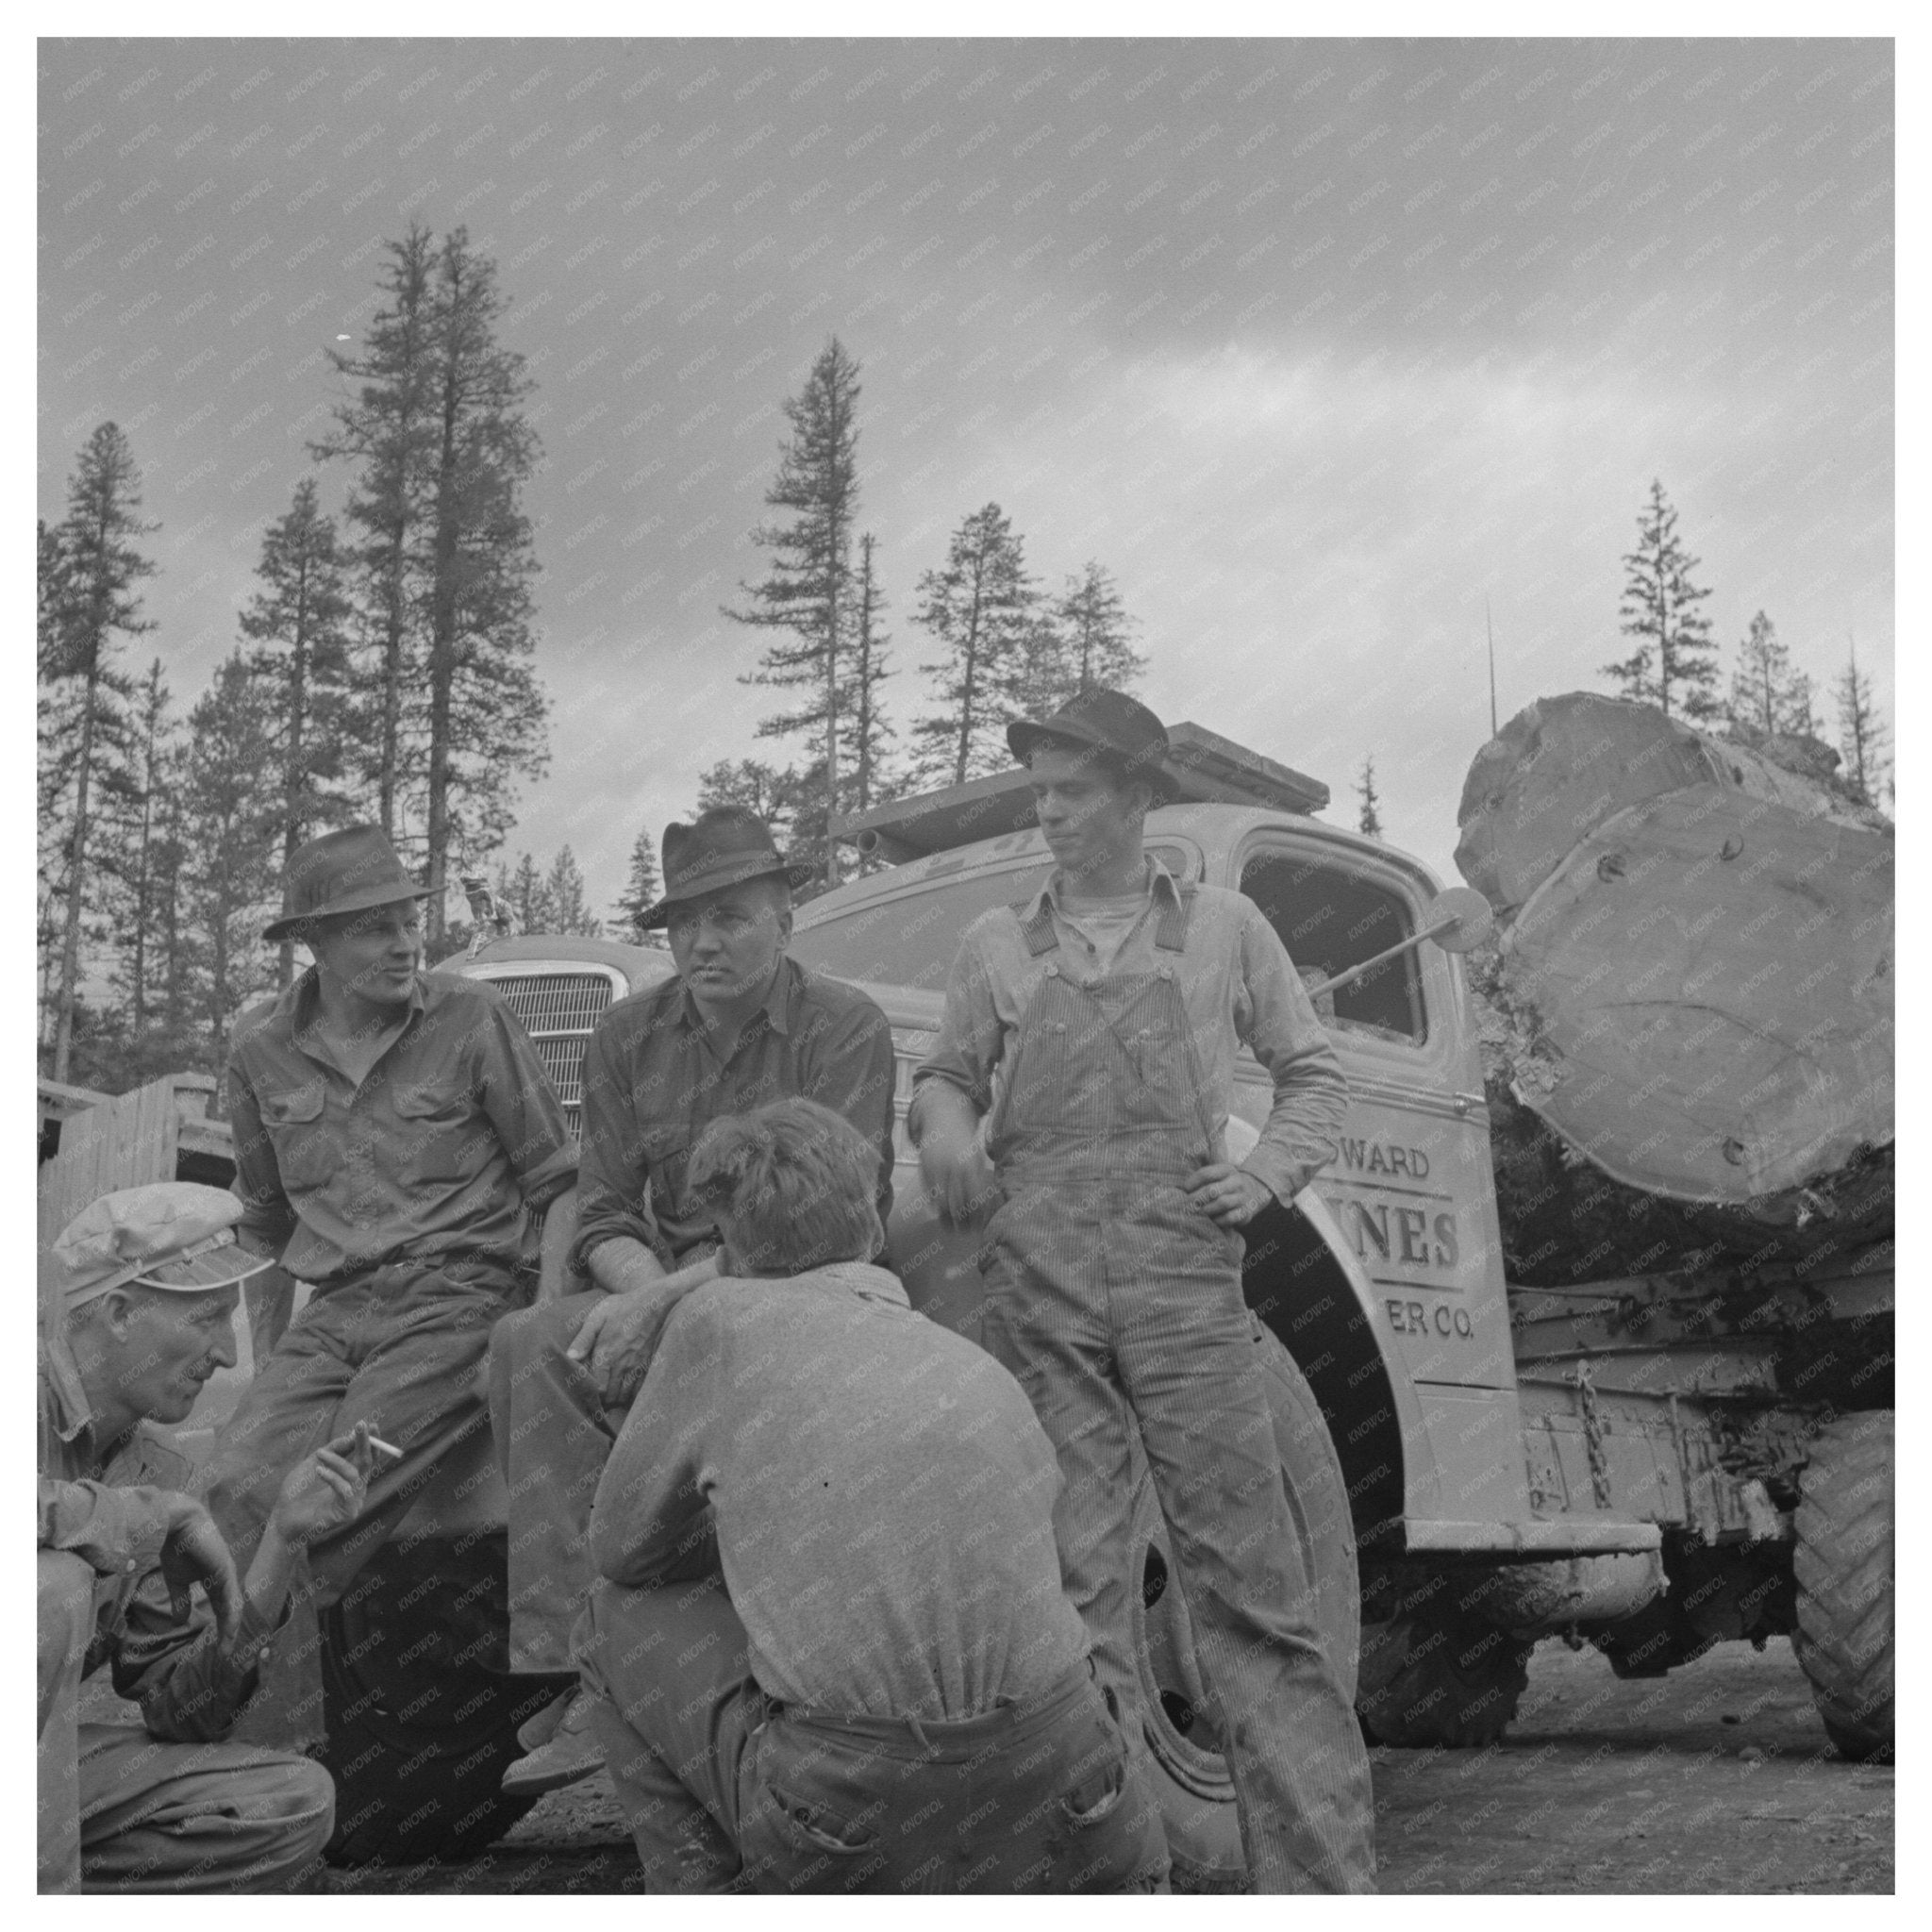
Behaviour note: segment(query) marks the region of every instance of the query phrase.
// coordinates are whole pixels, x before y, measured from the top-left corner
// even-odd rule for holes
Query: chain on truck
[[[1352,1093],[1337,1159],[1288,1207],[1271,1206],[1248,1226],[1244,1290],[1272,1340],[1277,1441],[1336,1655],[1359,1662],[1356,1706],[1368,1734],[1387,1745],[1474,1746],[1506,1731],[1534,1642],[1547,1635],[1594,1644],[1622,1676],[1661,1675],[1720,1641],[1791,1636],[1833,1741],[1853,1758],[1891,1750],[1890,1242],[1837,1256],[1829,1266],[1518,1288],[1507,1280],[1474,1008],[1459,956],[1488,929],[1479,893],[1446,891],[1420,861],[1320,821],[1327,787],[1191,724],[1170,730],[1182,802],[1152,810],[1145,841],[1178,880],[1238,888],[1263,909],[1313,993]],[[980,913],[1035,891],[1051,866],[1022,771],[902,800],[832,824],[874,870],[798,907],[791,953],[806,967],[861,984],[889,1015],[896,1046],[897,1169],[890,1257],[916,1308],[971,1335],[982,1291],[978,1230],[943,1224],[927,1207],[903,1122],[959,934]],[[472,1632],[493,1612],[462,1597],[475,1551],[502,1537],[507,1504],[486,1444],[442,1472],[376,1571],[386,1600],[323,1633],[329,1713],[352,1708],[363,1789],[409,1761],[419,1795],[430,1788],[429,1758],[482,1766],[459,1803],[400,1838],[377,1833],[371,1856],[476,1850],[523,1808],[493,1790],[513,1751],[513,1712],[472,1664],[466,1699],[424,1702],[422,1685],[437,1669],[458,1670]],[[1199,1889],[1236,1884],[1241,1869],[1233,1797],[1145,1472],[1136,1485],[1132,1560],[1140,1582],[1135,1633],[1175,1864]],[[533,1040],[574,1124],[580,1104],[583,1045],[612,1001],[661,983],[673,972],[668,953],[605,940],[506,933],[501,921],[454,969],[495,982]],[[1272,1099],[1264,1071],[1244,1054],[1230,1111],[1230,1153],[1251,1146]],[[408,1633],[443,1621],[426,1654]],[[332,1735],[329,1761],[358,1762]],[[474,880],[486,931],[495,909]]]

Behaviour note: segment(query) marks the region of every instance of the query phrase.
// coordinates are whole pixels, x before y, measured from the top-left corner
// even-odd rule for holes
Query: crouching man
[[[1051,1516],[1058,1477],[1054,1453],[1019,1386],[989,1355],[909,1309],[898,1280],[877,1265],[876,1150],[841,1117],[795,1098],[711,1124],[692,1153],[690,1181],[714,1206],[725,1274],[688,1294],[672,1316],[595,1492],[590,1543],[600,1574],[578,1653],[595,1729],[652,1890],[858,1892],[1102,1891],[1158,1889],[1168,1865],[1162,1828],[1089,1663],[1082,1622],[1062,1594]]]
[[[296,1550],[352,1518],[361,1506],[372,1453],[365,1436],[344,1437],[299,1460],[281,1484],[244,1579],[205,1507],[184,1493],[189,1467],[143,1426],[184,1420],[210,1374],[236,1360],[232,1323],[240,1281],[264,1265],[235,1245],[242,1203],[216,1189],[169,1182],[105,1195],[76,1218],[58,1241],[39,1375],[38,1593],[38,1884],[40,1891],[288,1891],[316,1864],[334,1823],[330,1775],[306,1757],[220,1741],[257,1688],[258,1659],[283,1621]],[[107,1662],[117,1692],[141,1704],[141,1725],[79,1722],[79,1684]]]

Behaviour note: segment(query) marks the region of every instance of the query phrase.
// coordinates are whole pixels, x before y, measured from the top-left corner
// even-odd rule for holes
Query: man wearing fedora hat
[[[488,1417],[477,1377],[492,1323],[528,1295],[534,1270],[535,1217],[575,1179],[575,1149],[533,1046],[493,987],[458,974],[423,971],[419,901],[427,895],[375,825],[327,832],[297,850],[285,878],[283,911],[263,938],[300,940],[314,960],[286,992],[239,1022],[226,1073],[244,1243],[312,1286],[312,1298],[277,1341],[215,1446],[205,1479],[211,1509],[238,1557],[255,1548],[282,1473],[316,1442],[363,1422],[404,1452],[374,1475],[360,1520],[315,1542],[309,1554],[320,1603],[335,1600],[405,1512],[423,1476]]]
[[[302,1458],[278,1485],[264,1534],[242,1578],[207,1510],[185,1492],[189,1466],[146,1427],[185,1420],[209,1375],[236,1361],[232,1322],[240,1283],[267,1264],[238,1245],[233,1228],[243,1208],[230,1193],[191,1183],[159,1183],[104,1195],[69,1224],[52,1249],[39,1371],[38,1766],[40,1890],[288,1890],[312,1871],[333,1824],[333,1790],[327,1772],[304,1757],[222,1741],[258,1684],[258,1660],[282,1624],[297,1550],[355,1516],[374,1457],[365,1432],[344,1435]],[[110,1662],[115,1690],[141,1705],[141,1725],[80,1721],[82,1678]]]
[[[510,1536],[511,1669],[542,1674],[574,1670],[570,1637],[594,1577],[588,1548],[590,1507],[613,1439],[645,1374],[664,1323],[684,1293],[716,1275],[719,1235],[714,1208],[689,1185],[689,1158],[709,1123],[789,1097],[815,1100],[846,1119],[878,1153],[877,1205],[881,1226],[890,1215],[894,1070],[890,1024],[876,1004],[858,991],[807,973],[785,955],[791,929],[791,889],[811,876],[781,857],[763,820],[742,807],[716,807],[664,831],[664,894],[641,924],[665,927],[678,977],[614,1004],[599,1021],[586,1053],[579,1220],[573,1252],[595,1288],[500,1323],[490,1349],[493,1437],[519,1512]],[[560,1700],[524,1729],[529,1753],[505,1774],[506,1791],[537,1793],[588,1774],[602,1761],[582,1698]]]
[[[1368,1764],[1341,1674],[1315,1625],[1241,1281],[1242,1226],[1270,1201],[1288,1202],[1334,1155],[1347,1086],[1286,951],[1259,909],[1236,891],[1180,885],[1142,846],[1144,813],[1172,793],[1166,728],[1149,708],[1096,686],[1048,717],[1008,725],[1057,870],[1026,901],[982,914],[964,932],[935,1047],[917,1071],[910,1124],[929,1191],[955,1220],[997,1201],[982,1258],[989,1279],[981,1339],[1024,1387],[1058,1453],[1065,1481],[1054,1512],[1067,1590],[1091,1630],[1096,1672],[1130,1712],[1141,1697],[1129,1617],[1127,1502],[1132,1439],[1143,1445],[1231,1768],[1251,1885],[1258,1891],[1372,1890],[1374,1864]],[[1274,1077],[1274,1103],[1255,1150],[1236,1165],[1224,1142],[1237,1050],[1245,1042]]]

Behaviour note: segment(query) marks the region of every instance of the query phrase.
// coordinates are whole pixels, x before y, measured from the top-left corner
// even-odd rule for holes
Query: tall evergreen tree
[[[800,775],[791,768],[779,769],[760,759],[722,760],[701,774],[696,803],[700,811],[723,806],[741,806],[763,819],[782,852],[791,844]]]
[[[408,765],[407,732],[409,695],[420,684],[419,611],[429,491],[436,442],[432,358],[436,333],[435,247],[430,232],[412,223],[403,241],[390,243],[379,287],[388,301],[375,314],[359,353],[328,352],[334,370],[351,388],[335,407],[331,432],[309,447],[317,458],[346,458],[358,465],[346,513],[360,535],[351,554],[358,578],[361,648],[356,677],[358,713],[351,741],[359,747],[360,774],[374,794],[375,817],[385,834],[394,838]]]
[[[886,602],[878,585],[875,565],[876,538],[869,530],[860,537],[860,564],[853,605],[854,619],[851,677],[853,704],[851,810],[862,812],[890,794],[890,746],[896,734],[879,701],[878,685],[892,674],[887,656],[888,636],[880,624]]]
[[[1849,643],[1847,665],[1834,687],[1839,717],[1843,781],[1861,803],[1875,806],[1880,784],[1888,780],[1891,761],[1886,755],[1890,736],[1874,705],[1869,676],[1857,668],[1855,641]]]
[[[519,932],[548,932],[557,931],[557,908],[544,876],[528,852],[521,854],[514,872],[499,865],[495,890],[500,903],[508,908]]]
[[[790,521],[761,523],[752,540],[772,553],[768,575],[757,585],[741,585],[750,608],[724,612],[737,622],[791,635],[770,644],[748,682],[807,691],[799,706],[759,721],[759,737],[811,736],[816,741],[816,762],[828,800],[839,801],[849,756],[841,737],[852,684],[844,660],[853,626],[851,549],[858,490],[856,454],[858,367],[834,337],[815,361],[801,392],[783,405],[793,434],[780,445],[780,469],[764,500],[770,508],[791,512]],[[837,883],[837,856],[829,843],[821,857],[827,883]]]
[[[568,842],[559,849],[544,882],[554,908],[554,931],[570,935],[598,937],[602,932],[602,921],[591,911],[584,879]]]
[[[257,935],[275,907],[281,849],[282,794],[277,781],[271,705],[239,647],[217,670],[215,680],[189,715],[190,742],[183,787],[183,824],[187,853],[183,889],[189,925],[193,934],[194,1001],[211,1055],[224,1052],[234,1018],[245,1003],[268,988],[272,978]]]
[[[1023,543],[995,502],[967,516],[951,538],[945,567],[922,573],[917,588],[921,600],[913,618],[939,641],[942,656],[920,668],[937,679],[937,705],[913,725],[918,774],[930,783],[958,784],[1010,766],[1003,727],[1017,711],[1015,691],[1025,671],[1025,651],[1035,625],[1037,593],[1024,563]]]
[[[1732,726],[1757,741],[1783,733],[1809,733],[1812,727],[1812,687],[1809,675],[1792,668],[1788,648],[1783,644],[1767,614],[1761,609],[1751,619],[1745,638],[1740,641],[1726,712]]]
[[[612,908],[611,917],[618,937],[635,943],[653,944],[661,943],[661,936],[657,929],[646,929],[640,924],[645,912],[661,897],[660,874],[649,827],[641,825],[632,849],[625,889]]]
[[[247,661],[269,714],[281,795],[281,849],[284,867],[303,842],[345,813],[341,792],[332,784],[341,771],[343,711],[348,674],[346,627],[350,610],[333,521],[320,511],[315,482],[306,477],[296,487],[291,508],[266,531],[257,573],[261,582],[240,618],[242,633],[258,645]],[[278,949],[279,982],[285,989],[293,982],[293,941],[285,940]]]
[[[151,985],[158,956],[155,941],[157,897],[157,859],[173,750],[170,691],[165,684],[161,660],[157,657],[136,689],[132,708],[127,786],[116,840],[122,905],[117,922],[120,958],[116,977],[126,1005],[130,1037],[138,1042],[148,1027]]]
[[[1372,754],[1366,756],[1356,787],[1359,798],[1358,829],[1363,835],[1378,839],[1384,837],[1384,826],[1379,812],[1379,797],[1375,788],[1374,759]]]
[[[521,507],[521,489],[535,467],[539,444],[523,408],[534,387],[522,354],[501,347],[495,334],[504,306],[492,259],[473,251],[463,226],[446,237],[437,263],[432,362],[435,433],[430,503],[429,617],[426,658],[426,942],[441,941],[450,856],[475,860],[500,841],[516,775],[537,776],[545,767],[544,701],[532,668],[531,582],[537,571],[530,523]]]
[[[1132,646],[1131,635],[1138,623],[1125,612],[1124,600],[1110,573],[1096,561],[1089,560],[1081,576],[1068,576],[1065,590],[1053,608],[1054,625],[1058,642],[1065,698],[1098,685],[1133,694],[1145,673],[1148,660]]]
[[[1678,710],[1689,720],[1707,720],[1718,715],[1716,648],[1709,639],[1710,621],[1696,608],[1710,593],[1691,579],[1700,560],[1689,555],[1677,534],[1677,512],[1669,502],[1658,480],[1654,480],[1648,502],[1639,515],[1639,546],[1622,558],[1627,570],[1621,608],[1623,633],[1639,641],[1629,658],[1601,667],[1603,674],[1617,680],[1625,698],[1657,705],[1668,717],[1674,698]]]
[[[52,1077],[67,1080],[81,969],[81,943],[85,912],[99,891],[91,840],[98,787],[120,781],[127,737],[126,705],[132,687],[117,662],[116,639],[144,634],[155,626],[142,613],[137,586],[157,568],[136,546],[159,525],[140,520],[139,475],[126,439],[114,423],[100,424],[83,449],[69,485],[67,512],[52,543],[42,545],[43,619],[39,637],[42,678],[56,688],[51,724],[73,774],[61,891],[63,901]]]

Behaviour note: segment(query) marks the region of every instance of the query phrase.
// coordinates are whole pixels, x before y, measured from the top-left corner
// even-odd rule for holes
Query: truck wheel
[[[1177,1891],[1228,1892],[1245,1890],[1246,1880],[1232,1784],[1195,1657],[1191,1623],[1174,1571],[1171,1546],[1152,1481],[1143,1472],[1134,1496],[1130,1546],[1139,1590],[1134,1595],[1132,1634],[1140,1674],[1142,1716]],[[1314,1620],[1347,1693],[1354,1695],[1360,1629],[1356,1550],[1346,1486],[1322,1411],[1300,1371],[1279,1340],[1257,1324],[1257,1346],[1263,1354],[1281,1469],[1303,1561],[1315,1593]]]
[[[1890,1409],[1841,1416],[1826,1425],[1812,1444],[1811,1460],[1799,1477],[1800,1500],[1795,1515],[1796,1627],[1791,1641],[1831,1740],[1845,1757],[1857,1761],[1893,1757],[1894,1735],[1894,1414]]]
[[[1534,1644],[1460,1613],[1453,1605],[1437,1601],[1447,1591],[1447,1578],[1435,1578],[1422,1590],[1398,1598],[1390,1616],[1364,1623],[1357,1712],[1369,1740],[1397,1747],[1478,1748],[1497,1741],[1510,1722],[1526,1684],[1526,1663]]]
[[[507,1617],[503,1540],[497,1536],[466,1547],[428,1538],[406,1551],[393,1545],[376,1553],[345,1595],[321,1617],[321,1658],[326,1740],[320,1757],[337,1784],[336,1827],[324,1856],[337,1866],[388,1864],[473,1857],[506,1832],[536,1801],[504,1796],[498,1785],[505,1767],[519,1755],[516,1727],[556,1696],[567,1679],[503,1675],[477,1661],[500,1646]]]

